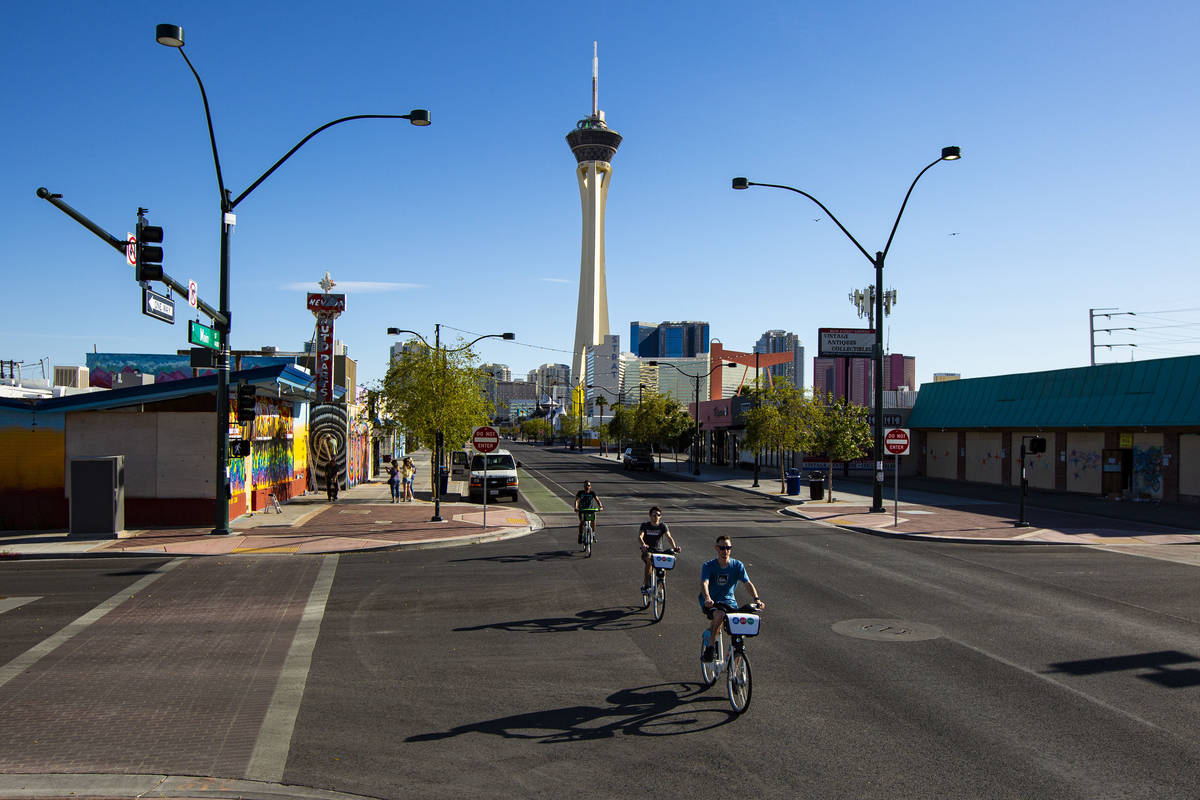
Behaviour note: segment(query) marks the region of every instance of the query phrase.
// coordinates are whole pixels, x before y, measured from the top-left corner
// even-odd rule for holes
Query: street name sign
[[[175,310],[174,301],[168,296],[159,294],[148,288],[143,287],[143,314],[173,325],[175,321]]]
[[[875,329],[868,329],[819,328],[818,351],[818,357],[859,358],[868,358],[873,357],[875,344]]]
[[[219,337],[216,330],[203,325],[195,321],[189,321],[189,328],[188,339],[190,343],[215,350],[219,349]]]
[[[910,443],[910,434],[909,429],[903,428],[893,428],[885,431],[884,443],[884,447],[888,454],[895,456],[909,455]]]
[[[480,426],[474,429],[471,439],[472,445],[476,450],[482,453],[489,453],[497,449],[499,444],[499,435],[495,428],[488,426]]]

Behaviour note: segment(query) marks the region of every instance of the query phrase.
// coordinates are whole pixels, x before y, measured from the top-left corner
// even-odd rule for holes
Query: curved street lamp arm
[[[220,195],[220,202],[223,210],[230,210],[233,204],[228,203],[228,194],[225,189],[215,136],[209,103],[207,99],[205,88],[198,73],[186,55],[183,47],[177,47],[185,62],[193,74],[199,87],[205,112]]]
[[[390,335],[410,334],[417,337],[428,348],[433,349],[419,332],[406,329],[390,328],[386,331]]]
[[[764,183],[748,182],[749,185],[786,189],[802,195],[813,201],[835,222],[845,235],[849,238],[868,260],[874,263],[874,258],[845,227],[827,207],[816,198],[808,193],[790,186]]]
[[[907,192],[901,206],[886,244],[882,252],[885,259],[887,254],[910,196],[918,180],[931,168],[945,159],[939,158],[928,165],[917,174]]]
[[[509,339],[514,338],[511,334],[490,334],[480,336],[468,343],[452,350],[446,350],[447,353],[453,353],[460,352],[468,348],[477,342],[484,339],[493,338]]]
[[[230,210],[235,207],[298,150],[312,138],[329,127],[348,121],[360,119],[411,119],[411,115],[388,115],[366,114],[346,117],[334,120],[314,130],[302,139],[237,197],[229,205]],[[207,112],[207,101],[205,101],[206,110]],[[214,156],[215,154],[215,141],[214,143]]]

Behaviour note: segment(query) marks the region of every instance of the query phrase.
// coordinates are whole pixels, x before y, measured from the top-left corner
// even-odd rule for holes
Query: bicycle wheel
[[[703,658],[704,646],[701,647],[701,669],[702,677],[705,688],[713,686],[720,673],[721,665],[721,656],[725,649],[724,634],[718,635],[714,660],[705,662]]]
[[[752,688],[752,677],[749,659],[744,650],[731,654],[730,664],[727,674],[727,680],[728,696],[734,712],[740,714],[746,711],[750,705]]]
[[[652,572],[650,588],[650,591],[643,589],[641,593],[641,605],[643,609],[648,608],[654,588],[654,578]]]
[[[584,533],[584,549],[585,557],[590,557],[592,553],[593,535],[592,526],[590,522],[585,522]]]
[[[665,576],[661,576],[652,587],[653,599],[652,615],[655,622],[660,621],[665,613],[666,599],[666,587]]]

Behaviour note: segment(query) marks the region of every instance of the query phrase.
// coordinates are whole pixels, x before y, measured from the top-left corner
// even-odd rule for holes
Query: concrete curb
[[[142,774],[11,774],[0,774],[0,792],[6,798],[86,797],[101,800],[105,798],[172,798],[192,800],[198,798],[244,798],[248,800],[375,800],[366,796],[305,787],[238,779]]]

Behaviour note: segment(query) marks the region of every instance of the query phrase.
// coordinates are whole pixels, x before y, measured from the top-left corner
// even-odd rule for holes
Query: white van
[[[498,449],[486,455],[477,453],[470,456],[469,487],[468,491],[469,499],[476,502],[483,502],[485,490],[489,499],[508,495],[515,503],[519,497],[519,485],[517,471],[520,464],[508,450]],[[485,472],[485,462],[487,487],[484,486]]]

